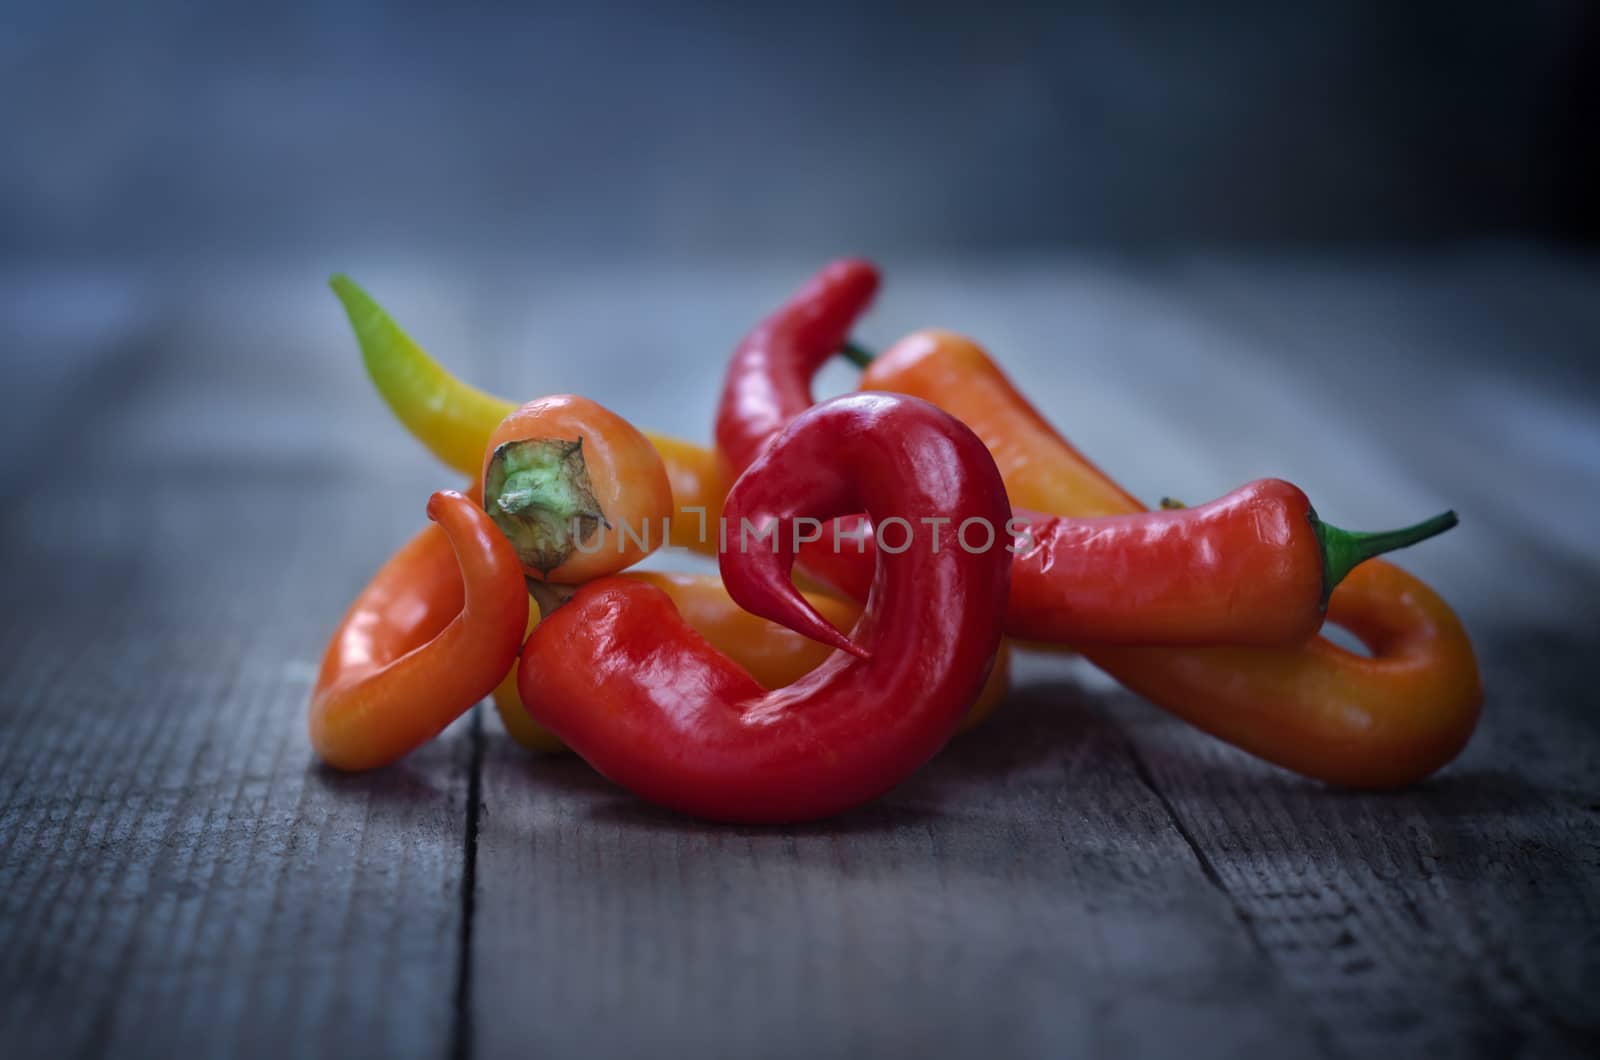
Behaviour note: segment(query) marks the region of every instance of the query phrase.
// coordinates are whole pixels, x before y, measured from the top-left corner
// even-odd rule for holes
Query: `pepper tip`
[[[439,522],[446,505],[465,499],[461,493],[455,490],[437,490],[430,495],[426,508],[427,517],[432,521]]]

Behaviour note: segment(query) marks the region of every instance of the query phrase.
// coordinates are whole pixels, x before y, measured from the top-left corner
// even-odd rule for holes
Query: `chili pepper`
[[[439,525],[425,528],[384,565],[352,605],[329,642],[311,698],[309,716],[312,747],[329,765],[346,770],[370,769],[394,761],[434,737],[489,692],[514,661],[521,642],[527,610],[527,590],[512,546],[474,501],[452,491],[440,491],[430,497],[427,515]]]
[[[1360,559],[1421,540],[1455,524],[1453,512],[1400,532],[1356,535],[1320,522],[1303,493],[1285,482],[1255,482],[1203,508],[1090,521],[1018,511],[1026,543],[1017,548],[1006,632],[1016,637],[1053,643],[1216,644],[1278,644],[1302,641],[1320,629],[1328,592]],[[739,345],[729,365],[715,435],[735,470],[754,458],[778,427],[811,404],[810,380],[822,363],[847,344],[848,331],[877,288],[878,273],[866,262],[847,260],[828,265]],[[1054,488],[1094,512],[1138,511],[1137,502],[1104,476],[1078,479],[1031,455],[1054,438],[1050,456],[1089,466],[1026,402],[1017,402],[1012,434],[996,422],[981,421],[975,432],[1040,495]],[[837,534],[803,552],[802,568],[848,595],[861,598],[874,565],[870,554],[843,544]],[[968,403],[1016,393],[1004,381],[980,376],[963,396]],[[942,520],[952,548],[967,545],[966,531],[949,518]],[[851,528],[870,537],[870,528]]]
[[[828,647],[742,609],[735,603],[718,576],[644,571],[627,573],[626,577],[665,591],[680,616],[718,650],[727,655],[768,691],[789,686],[822,664],[833,651]],[[535,751],[552,752],[564,749],[560,741],[531,718],[518,693],[514,668],[494,691],[495,705],[507,730],[519,742]],[[987,681],[961,722],[958,732],[969,731],[992,713],[1009,690],[1009,651],[1003,643]],[[863,611],[858,603],[823,594],[803,593],[805,598],[834,628],[852,629]],[[534,609],[528,628],[530,634],[537,621],[538,611]]]
[[[1321,521],[1300,489],[1279,479],[1251,482],[1206,505],[1147,513],[1087,518],[1030,515],[1018,521],[1007,629],[1009,635],[1046,644],[1265,645],[1299,643],[1315,635],[1323,623],[1329,593],[1358,564],[1375,555],[1421,541],[1457,524],[1453,511],[1399,531],[1354,534]],[[802,553],[802,562],[813,575],[855,599],[865,592],[875,548],[871,527],[860,527],[863,543],[819,544]],[[952,547],[966,546],[969,537],[956,526],[946,528]]]
[[[357,337],[367,371],[376,388],[402,424],[445,464],[469,476],[478,476],[490,433],[516,407],[514,403],[476,389],[450,373],[424,351],[371,296],[346,276],[334,275],[329,283],[344,307]],[[670,544],[714,555],[719,541],[716,529],[730,479],[716,451],[668,436],[645,432],[666,465],[675,505]]]
[[[736,482],[725,504],[730,524],[770,533],[770,541],[721,553],[721,573],[735,601],[746,609],[840,649],[812,673],[786,688],[772,692],[692,629],[660,589],[621,577],[590,582],[540,623],[524,646],[518,681],[531,713],[604,775],[647,799],[686,813],[727,821],[786,822],[827,817],[873,798],[906,778],[948,740],[985,677],[999,643],[1010,565],[1004,551],[932,550],[925,538],[897,554],[884,549],[864,614],[849,637],[827,623],[788,580],[801,520],[861,511],[883,518],[960,514],[1002,524],[1011,515],[1000,478],[979,439],[953,419],[921,401],[886,395],[852,395],[822,404],[796,418]]]
[[[1455,512],[1447,512],[1406,529],[1381,533],[1352,533],[1321,521],[1303,491],[1283,480],[1266,479],[1244,485],[1219,499],[1198,507],[1094,518],[1051,517],[1029,525],[1034,547],[1017,555],[1008,627],[1024,636],[1108,644],[1282,644],[1304,642],[1321,628],[1330,594],[1357,565],[1381,553],[1413,544],[1457,525]],[[1095,625],[1080,631],[1062,620],[1075,615],[1090,617]]]
[[[1180,650],[1147,647],[1085,648],[1089,658],[1124,685],[1193,724],[1264,759],[1314,778],[1354,787],[1400,786],[1421,780],[1451,761],[1469,740],[1481,711],[1482,683],[1470,640],[1451,609],[1422,581],[1379,558],[1357,566],[1328,599],[1327,619],[1354,632],[1373,653],[1368,659],[1319,638],[1293,648]],[[907,393],[929,400],[957,416],[989,442],[1014,503],[1071,515],[1138,511],[1141,507],[1045,423],[977,344],[946,332],[930,331],[912,335],[872,362],[861,380],[863,388]]]
[[[736,472],[749,466],[765,445],[795,416],[812,405],[811,382],[818,369],[843,346],[857,317],[867,309],[880,282],[875,266],[861,259],[842,259],[823,268],[775,312],[757,325],[736,348],[728,369],[716,419],[716,446]]]
[[[669,481],[656,448],[627,421],[589,399],[568,394],[532,400],[506,416],[490,435],[482,458],[484,508],[511,542],[528,576],[537,580],[575,584],[628,567],[662,544],[673,503]]]

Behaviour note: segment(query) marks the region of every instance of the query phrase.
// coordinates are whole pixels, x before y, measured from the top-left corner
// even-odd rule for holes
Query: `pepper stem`
[[[582,439],[538,438],[506,442],[495,449],[485,475],[484,509],[510,541],[524,566],[546,574],[562,565],[579,545],[589,540],[601,526],[610,527],[594,494],[582,452]]]
[[[1444,532],[1458,524],[1457,514],[1450,510],[1408,527],[1382,532],[1354,532],[1324,523],[1312,512],[1310,518],[1323,550],[1323,602],[1325,606],[1333,589],[1359,564],[1381,554],[1413,545]]]
[[[842,346],[839,352],[847,359],[861,369],[865,369],[871,365],[876,355],[871,351],[853,340],[847,339]]]
[[[525,579],[527,588],[540,613],[540,621],[548,618],[555,610],[569,601],[576,591],[576,586],[548,582],[530,577]]]

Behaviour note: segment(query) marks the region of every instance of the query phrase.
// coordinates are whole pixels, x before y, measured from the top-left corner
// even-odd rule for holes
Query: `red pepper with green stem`
[[[1015,520],[1013,585],[1008,608],[1007,633],[1017,638],[1048,643],[1178,645],[1298,643],[1314,636],[1324,622],[1330,593],[1358,564],[1373,556],[1429,538],[1457,524],[1452,511],[1405,529],[1384,533],[1354,533],[1323,523],[1302,491],[1281,479],[1252,481],[1207,505],[1131,515],[1084,518],[1032,515]],[[854,598],[864,593],[875,551],[873,528],[865,524],[836,552],[830,542],[805,550],[802,560],[808,572]],[[955,545],[967,543],[956,524],[944,529]]]
[[[1003,484],[982,442],[958,421],[921,401],[888,395],[851,395],[807,410],[770,442],[731,489],[725,510],[731,525],[771,535],[721,553],[721,574],[731,594],[745,609],[842,650],[790,687],[769,691],[691,629],[659,589],[624,578],[606,578],[587,584],[540,623],[524,646],[518,682],[531,714],[606,776],[644,798],[695,816],[738,822],[794,822],[829,816],[874,798],[905,779],[948,741],[987,674],[1000,640],[1011,565],[1002,543],[986,550],[933,549],[925,534],[900,553],[881,552],[863,616],[847,637],[807,604],[790,579],[800,518],[823,520],[854,512],[910,520],[956,516],[1002,527],[1011,516]]]

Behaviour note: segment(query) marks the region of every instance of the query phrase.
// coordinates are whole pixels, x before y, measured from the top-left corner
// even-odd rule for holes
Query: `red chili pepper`
[[[1320,522],[1303,492],[1281,480],[1260,480],[1199,508],[1082,519],[1016,510],[1020,544],[1016,551],[1006,632],[1019,638],[1063,644],[1264,645],[1301,642],[1321,628],[1330,591],[1361,561],[1441,532],[1457,522],[1451,512],[1397,532],[1356,534]],[[877,286],[877,273],[865,262],[843,261],[828,266],[740,344],[728,369],[715,435],[735,473],[786,420],[811,405],[810,377],[830,355],[847,346],[847,332]],[[871,528],[856,521],[801,552],[801,568],[850,596],[862,597],[874,566]],[[968,544],[958,518],[943,525],[951,548]]]
[[[870,800],[904,780],[948,741],[983,682],[999,644],[1011,565],[1002,545],[979,553],[932,548],[925,535],[897,554],[882,550],[865,613],[848,638],[815,612],[788,579],[803,521],[863,511],[878,519],[979,518],[1001,527],[1011,515],[1000,477],[981,441],[959,422],[918,399],[862,393],[827,402],[797,416],[733,486],[724,509],[733,528],[752,527],[742,547],[734,529],[720,562],[729,593],[748,610],[843,650],[791,686],[770,692],[691,629],[660,590],[623,577],[591,581],[540,623],[524,645],[518,685],[531,714],[603,774],[644,798],[689,814],[735,822],[794,822],[829,816]]]
[[[1325,619],[1329,596],[1356,565],[1376,555],[1423,540],[1456,525],[1456,514],[1448,512],[1403,530],[1357,534],[1322,522],[1301,489],[1278,479],[1251,482],[1210,503],[1192,508],[1082,519],[1059,516],[1017,517],[1013,528],[1018,531],[1006,630],[1010,636],[1039,642],[1108,645],[1270,645],[1301,642],[1317,633]],[[807,548],[800,559],[805,571],[858,599],[870,583],[875,544],[872,526],[860,526],[836,551],[830,538]],[[944,529],[950,548],[982,543],[982,533],[965,534],[953,523]]]
[[[879,285],[879,272],[870,262],[846,258],[826,266],[780,308],[749,333],[735,351],[728,370],[716,420],[716,445],[737,472],[749,466],[771,440],[796,416],[812,406],[811,382],[819,368],[845,344],[855,320],[867,309]]]

